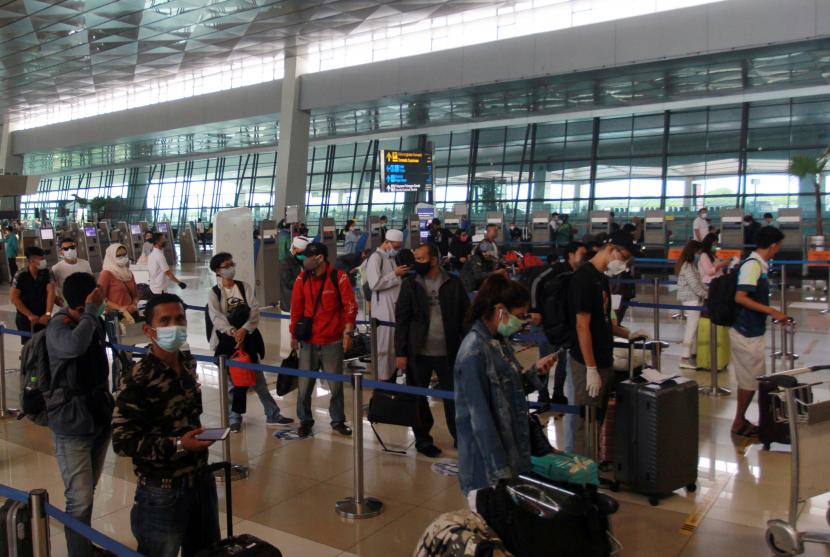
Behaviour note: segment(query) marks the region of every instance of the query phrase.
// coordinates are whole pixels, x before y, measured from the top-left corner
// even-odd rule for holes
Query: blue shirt
[[[752,300],[764,305],[769,306],[770,291],[768,275],[768,263],[754,251],[750,256],[739,268],[737,291],[746,292]],[[767,314],[755,311],[741,306],[733,328],[742,335],[749,338],[763,336],[766,331]]]
[[[9,259],[16,258],[18,251],[18,241],[17,236],[13,233],[6,235],[5,242],[5,247],[6,257]]]

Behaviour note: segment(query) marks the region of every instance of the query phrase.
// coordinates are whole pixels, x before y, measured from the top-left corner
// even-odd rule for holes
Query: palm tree
[[[823,222],[820,181],[819,176],[823,171],[830,157],[830,146],[829,146],[820,157],[815,158],[803,155],[796,155],[791,160],[788,169],[789,174],[797,177],[801,180],[807,180],[812,181],[816,207],[816,235],[823,236]]]

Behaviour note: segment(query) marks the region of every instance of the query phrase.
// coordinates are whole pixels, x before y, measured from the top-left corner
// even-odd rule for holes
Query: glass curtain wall
[[[439,212],[467,202],[473,222],[482,222],[487,211],[504,211],[507,222],[528,223],[533,210],[573,214],[580,221],[591,210],[615,210],[620,221],[651,208],[665,208],[682,221],[700,207],[743,207],[757,215],[784,207],[801,207],[808,220],[815,215],[811,188],[804,188],[796,178],[787,175],[788,161],[796,154],[819,156],[830,141],[830,97],[810,97],[667,112],[496,127],[377,140],[369,139],[333,145],[318,144],[309,149],[305,219],[313,231],[321,216],[333,217],[339,225],[351,218],[363,223],[367,214],[386,214],[394,225],[401,225],[419,201],[432,201]],[[106,217],[152,220],[192,221],[199,217],[210,219],[218,209],[250,205],[258,219],[270,217],[277,157],[273,151],[45,178],[38,194],[23,199],[24,212],[31,217],[36,207],[54,216],[60,204],[73,211],[75,194],[83,198],[122,197]],[[380,193],[377,160],[379,149],[417,149],[429,146],[434,150],[434,191],[416,194]]]

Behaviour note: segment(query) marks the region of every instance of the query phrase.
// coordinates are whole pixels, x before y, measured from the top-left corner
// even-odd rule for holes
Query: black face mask
[[[432,266],[430,262],[418,262],[416,261],[413,266],[416,273],[422,276],[424,276],[431,270]]]

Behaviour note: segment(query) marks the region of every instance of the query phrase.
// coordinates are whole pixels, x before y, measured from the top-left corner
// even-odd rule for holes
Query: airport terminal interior
[[[598,244],[625,232],[636,243],[623,325],[663,343],[645,358],[675,385],[695,384],[697,436],[679,435],[667,418],[653,428],[696,454],[697,479],[656,496],[612,479],[615,463],[604,450],[614,429],[597,430],[593,457],[607,456],[598,490],[619,502],[598,555],[707,557],[830,554],[830,482],[824,476],[830,443],[830,372],[807,369],[830,364],[830,210],[830,0],[9,0],[0,4],[0,211],[6,256],[0,262],[0,501],[16,490],[47,489],[49,503],[63,511],[66,498],[51,430],[16,414],[21,404],[21,345],[12,290],[13,264],[26,271],[25,249],[42,248],[48,267],[59,263],[60,240],[70,237],[97,277],[108,245],[122,243],[137,283],[150,283],[144,234],[161,233],[165,258],[178,281],[166,289],[187,303],[187,344],[197,362],[205,428],[228,428],[226,368],[215,359],[206,332],[205,308],[218,277],[208,266],[215,252],[232,252],[240,279],[256,287],[268,387],[290,424],[273,427],[251,389],[242,427],[209,448],[210,462],[229,460],[247,473],[231,482],[234,534],[250,534],[273,548],[257,556],[413,556],[427,528],[445,513],[471,509],[459,483],[459,458],[439,394],[429,397],[437,457],[417,452],[411,428],[368,421],[372,384],[355,400],[355,379],[343,387],[350,437],[329,428],[330,384],[318,380],[312,397],[313,433],[300,436],[296,390],[278,397],[274,370],[290,355],[292,342],[281,271],[295,236],[327,245],[330,263],[358,269],[360,255],[382,247],[391,230],[401,230],[403,248],[415,249],[438,234],[498,245],[499,262],[515,280],[531,275],[531,260],[552,264],[573,239]],[[769,269],[770,305],[794,319],[793,327],[767,325],[763,357],[757,356],[757,375],[803,368],[810,396],[785,388],[749,405],[748,422],[771,420],[782,433],[768,447],[755,435],[735,435],[733,421],[739,402],[735,362],[726,351],[685,366],[684,330],[693,312],[679,302],[675,263],[688,241],[715,232],[720,260],[743,259],[753,250],[760,227],[773,226],[786,235]],[[132,463],[109,448],[93,500],[94,543],[121,557],[137,557],[131,518],[137,483]],[[366,353],[346,366],[377,380],[377,327],[371,324],[361,270],[350,274],[359,306],[357,334],[368,340]],[[548,405],[533,391],[527,399],[551,445],[564,448],[568,413],[587,413],[580,405]],[[33,557],[68,555],[64,522],[54,516],[27,534]],[[519,361],[528,367],[543,355],[539,329],[511,337]],[[376,516],[344,517],[340,500],[366,496],[384,503]],[[140,323],[116,325],[118,345],[149,346]],[[8,542],[11,510],[0,508],[0,545]],[[217,494],[223,533],[226,497],[220,481]],[[541,556],[588,555],[552,547]],[[660,466],[669,471],[681,457],[662,455]],[[463,268],[450,257],[442,262],[453,275]],[[631,445],[649,434],[642,425]],[[711,333],[700,327],[697,342]]]

